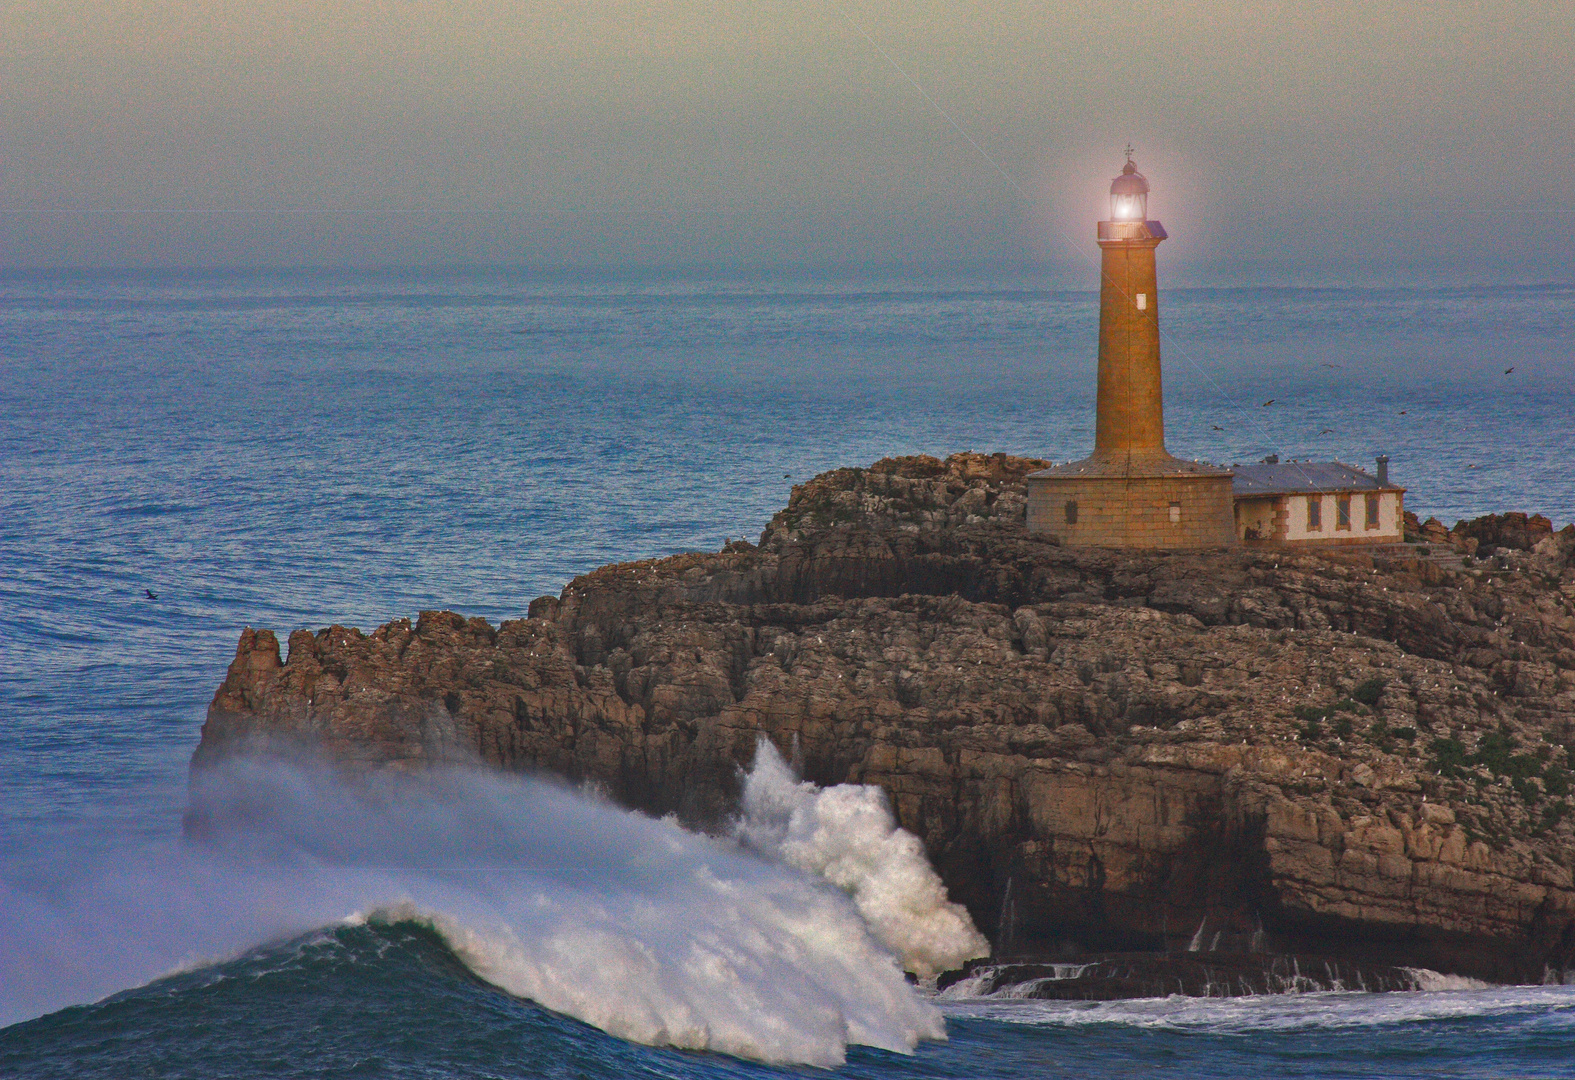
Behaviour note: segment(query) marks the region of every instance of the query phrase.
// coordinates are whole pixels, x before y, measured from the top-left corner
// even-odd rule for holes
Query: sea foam
[[[62,865],[58,878],[0,888],[0,1024],[85,1001],[170,973],[348,920],[415,921],[431,925],[476,975],[509,992],[640,1043],[712,1050],[772,1062],[836,1065],[851,1042],[907,1053],[921,1040],[945,1038],[941,1013],[908,985],[896,955],[918,968],[969,947],[940,895],[911,862],[919,848],[898,838],[848,792],[795,787],[791,800],[817,810],[782,832],[782,862],[549,783],[476,772],[373,777],[345,786],[325,772],[242,763],[198,778],[193,794],[212,830],[209,843],[121,853],[109,863]],[[922,938],[916,946],[899,943],[905,925]],[[758,822],[752,836],[777,835]]]

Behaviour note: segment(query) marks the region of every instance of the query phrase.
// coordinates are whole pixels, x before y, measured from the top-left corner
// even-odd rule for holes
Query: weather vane
[[[1132,160],[1134,149],[1129,141],[1125,149],[1126,160],[1130,163]]]

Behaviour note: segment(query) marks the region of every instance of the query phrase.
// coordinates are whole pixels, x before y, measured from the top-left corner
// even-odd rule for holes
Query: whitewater
[[[879,788],[847,785],[822,790],[793,776],[773,746],[762,738],[736,829],[748,846],[648,818],[549,781],[473,771],[375,775],[348,782],[325,768],[241,761],[196,776],[192,800],[204,839],[77,866],[62,878],[0,892],[0,1023],[14,1022],[338,923],[415,923],[430,926],[475,974],[496,987],[634,1042],[829,1067],[843,1062],[849,1042],[901,1053],[946,1035],[940,1012],[909,985],[903,968],[926,976],[989,952],[962,907],[949,903],[915,836],[897,829]]]

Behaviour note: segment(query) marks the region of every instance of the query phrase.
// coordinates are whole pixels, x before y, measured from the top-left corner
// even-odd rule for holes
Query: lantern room
[[[1119,222],[1141,222],[1147,220],[1146,201],[1150,189],[1145,177],[1137,169],[1129,156],[1120,175],[1113,180],[1110,188],[1111,220]]]

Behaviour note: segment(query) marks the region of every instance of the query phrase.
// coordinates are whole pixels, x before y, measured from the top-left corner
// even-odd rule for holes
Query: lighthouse
[[[1130,157],[1110,188],[1110,218],[1097,223],[1096,241],[1102,251],[1095,448],[1089,457],[1027,476],[1029,531],[1052,535],[1066,545],[1142,548],[1204,548],[1229,546],[1236,540],[1230,470],[1173,457],[1165,450],[1156,249],[1168,236],[1161,222],[1148,218],[1149,185]]]

